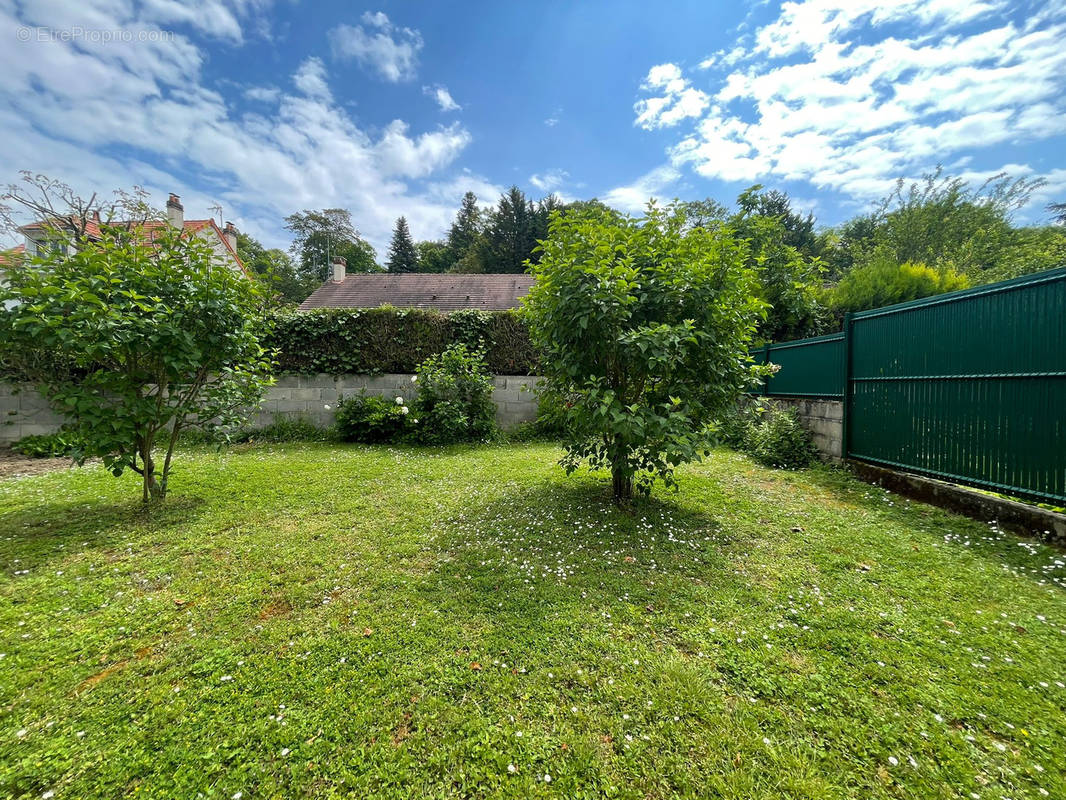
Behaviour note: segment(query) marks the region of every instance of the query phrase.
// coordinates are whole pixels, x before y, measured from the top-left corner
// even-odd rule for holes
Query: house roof
[[[310,310],[320,308],[371,308],[385,305],[434,309],[445,312],[468,309],[487,310],[504,310],[518,307],[520,298],[527,294],[534,281],[533,276],[524,274],[436,274],[409,273],[405,274],[364,274],[348,275],[341,282],[327,281],[299,306],[299,310]]]
[[[236,251],[230,244],[222,230],[213,219],[183,220],[183,231],[190,234],[194,234],[205,228],[211,228],[238,265],[242,272],[247,276],[248,272]],[[102,238],[101,222],[98,218],[87,220],[85,226],[85,234],[90,240]],[[167,220],[149,220],[139,224],[142,229],[149,234],[170,224]],[[19,227],[20,232],[26,233],[46,229],[46,223],[39,221]],[[127,223],[120,221],[113,221],[109,224],[117,227]]]

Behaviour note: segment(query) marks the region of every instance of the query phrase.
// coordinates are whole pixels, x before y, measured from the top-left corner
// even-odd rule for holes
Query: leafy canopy
[[[745,266],[748,248],[726,227],[691,227],[686,211],[677,204],[661,209],[650,203],[646,216],[637,220],[597,205],[553,215],[539,263],[531,267],[537,280],[524,305],[532,339],[539,348],[546,389],[566,399],[568,447],[562,463],[570,474],[585,460],[594,468],[611,468],[615,501],[624,502],[632,495],[635,479],[643,492],[658,478],[673,486],[673,470],[679,464],[700,458],[709,446],[712,420],[750,385],[756,370],[746,355],[764,304],[756,298],[754,273]]]
[[[79,444],[77,460],[98,457],[117,475],[129,467],[143,476],[143,499],[165,497],[176,437],[187,427],[222,427],[239,424],[247,408],[257,404],[270,380],[270,360],[260,343],[256,320],[259,296],[255,283],[216,259],[208,242],[163,224],[150,235],[138,226],[105,225],[101,240],[81,243],[71,256],[56,252],[13,265],[0,292],[0,360],[8,376],[35,383],[57,412],[68,418],[72,436]],[[162,469],[156,467],[156,447],[165,451]]]

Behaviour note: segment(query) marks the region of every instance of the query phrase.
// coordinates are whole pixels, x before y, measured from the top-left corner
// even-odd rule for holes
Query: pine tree
[[[517,186],[512,186],[508,192],[501,197],[497,208],[493,210],[486,236],[487,241],[485,263],[485,271],[497,273],[521,273],[525,271],[524,261],[531,256],[535,243],[534,218],[536,209]]]
[[[405,217],[401,216],[397,220],[388,254],[387,268],[390,273],[409,273],[418,271],[418,254]]]
[[[477,196],[469,191],[464,194],[460,208],[448,232],[447,243],[453,262],[457,262],[461,260],[477,245],[482,234],[482,215],[477,203]]]

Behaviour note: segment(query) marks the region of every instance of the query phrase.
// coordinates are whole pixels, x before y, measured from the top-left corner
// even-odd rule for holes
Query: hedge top
[[[435,310],[381,307],[369,309],[321,309],[305,312],[280,312],[267,319],[266,345],[276,351],[278,373],[313,374],[357,374],[414,373],[421,362],[456,343],[485,349],[487,368],[492,374],[536,375],[537,358],[526,328],[517,311],[457,311],[447,315]]]

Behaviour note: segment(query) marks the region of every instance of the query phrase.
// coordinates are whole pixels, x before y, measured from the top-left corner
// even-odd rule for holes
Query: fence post
[[[852,312],[845,312],[843,326],[843,394],[842,413],[841,454],[842,462],[846,463],[848,458],[850,441],[851,411],[852,353],[852,343],[853,321]]]

